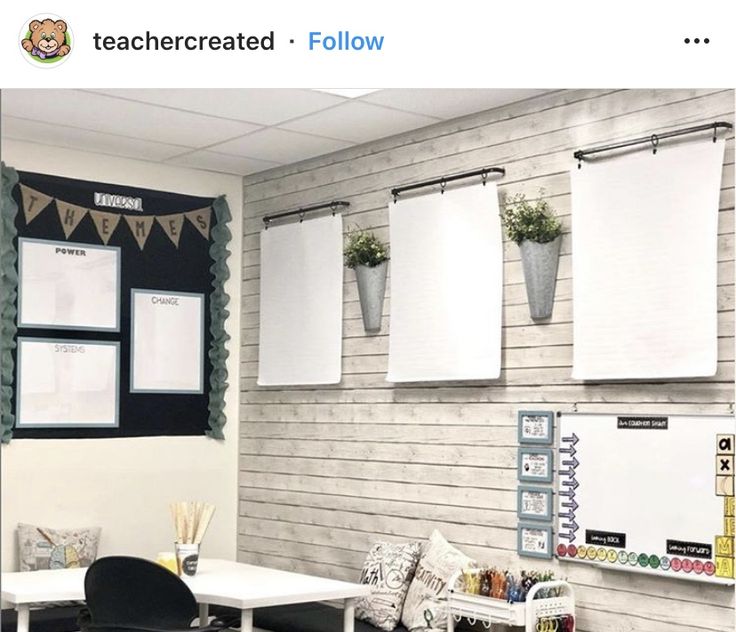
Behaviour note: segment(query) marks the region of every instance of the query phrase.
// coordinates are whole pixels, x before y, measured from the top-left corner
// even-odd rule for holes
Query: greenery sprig
[[[361,229],[356,229],[347,233],[347,241],[344,248],[345,266],[352,269],[359,265],[364,265],[370,267],[374,267],[389,259],[388,252],[388,246],[377,237],[374,233]]]
[[[539,197],[536,201],[529,201],[524,193],[519,193],[510,198],[506,199],[504,209],[501,214],[501,219],[509,239],[520,245],[525,239],[542,244],[555,240],[562,232],[561,221],[555,216],[554,210],[544,196],[544,190],[540,188]]]

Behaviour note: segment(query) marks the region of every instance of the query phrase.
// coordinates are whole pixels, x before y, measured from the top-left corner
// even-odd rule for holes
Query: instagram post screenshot
[[[492,2],[342,1],[100,3],[47,1],[3,4],[0,15],[0,632],[734,632],[736,628],[736,265],[734,137],[736,99],[736,5],[731,2]]]

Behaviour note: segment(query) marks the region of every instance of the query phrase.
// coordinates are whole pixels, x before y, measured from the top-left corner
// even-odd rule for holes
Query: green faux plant
[[[504,209],[501,214],[501,219],[509,239],[520,245],[525,239],[538,243],[548,243],[557,238],[562,232],[561,222],[555,215],[554,210],[544,196],[544,190],[540,190],[538,199],[534,201],[528,200],[525,194],[519,193],[505,200]]]
[[[344,250],[345,263],[346,267],[353,269],[359,265],[374,267],[388,260],[388,246],[379,239],[374,233],[361,229],[357,229],[347,233],[347,241]]]

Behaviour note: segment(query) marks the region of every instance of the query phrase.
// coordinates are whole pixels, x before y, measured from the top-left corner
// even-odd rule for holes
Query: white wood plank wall
[[[390,186],[488,165],[505,165],[508,174],[499,183],[501,191],[535,194],[543,186],[569,231],[570,186],[567,172],[574,149],[717,119],[734,121],[734,92],[715,90],[578,90],[558,92],[246,178],[243,299],[239,551],[240,560],[348,579],[356,579],[366,551],[375,539],[426,538],[435,526],[466,553],[501,566],[547,566],[516,557],[516,410],[531,407],[588,412],[726,413],[734,397],[734,150],[732,133],[727,144],[719,222],[719,366],[714,378],[664,383],[580,383],[570,379],[572,350],[570,240],[564,236],[554,314],[549,324],[535,325],[529,318],[518,251],[514,243],[506,243],[502,377],[497,382],[393,386],[385,382],[390,306],[390,280],[381,335],[364,335],[353,272],[345,271],[343,382],[336,387],[257,388],[259,284],[259,234],[263,214],[338,198],[351,202],[344,224],[372,228],[384,239],[388,235],[386,207]],[[701,630],[728,632],[734,629],[733,589],[573,565],[554,564],[556,573],[573,581],[579,598],[579,630],[590,632],[689,632]],[[607,455],[612,466],[626,466],[625,455]]]

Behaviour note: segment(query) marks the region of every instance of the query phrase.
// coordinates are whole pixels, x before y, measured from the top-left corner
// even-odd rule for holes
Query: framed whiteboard
[[[16,415],[16,428],[117,427],[119,415],[119,343],[111,341],[94,341],[19,337],[17,355],[18,365]]]
[[[517,492],[517,516],[521,519],[540,521],[549,521],[552,517],[552,489],[548,487],[520,486]]]
[[[41,240],[21,237],[18,241],[18,326],[25,328],[107,331],[116,332],[120,331],[120,286],[121,264],[120,248],[116,247]]]
[[[552,557],[552,527],[535,524],[520,523],[517,528],[517,555],[525,557],[534,557],[548,559]]]
[[[553,450],[548,448],[526,447],[522,447],[518,449],[517,468],[518,480],[524,482],[538,482],[547,483],[552,482],[553,476]]]
[[[131,294],[131,366],[130,393],[159,393],[202,394],[204,385],[204,294],[140,289],[132,289]]]
[[[553,441],[554,424],[553,423],[554,413],[551,411],[518,411],[518,437],[519,443],[526,444],[535,444],[550,445]]]
[[[733,416],[602,414],[562,414],[559,423],[559,464],[557,492],[557,556],[562,560],[594,564],[607,569],[640,572],[666,577],[730,584],[734,583],[734,456],[736,444],[736,425]]]

